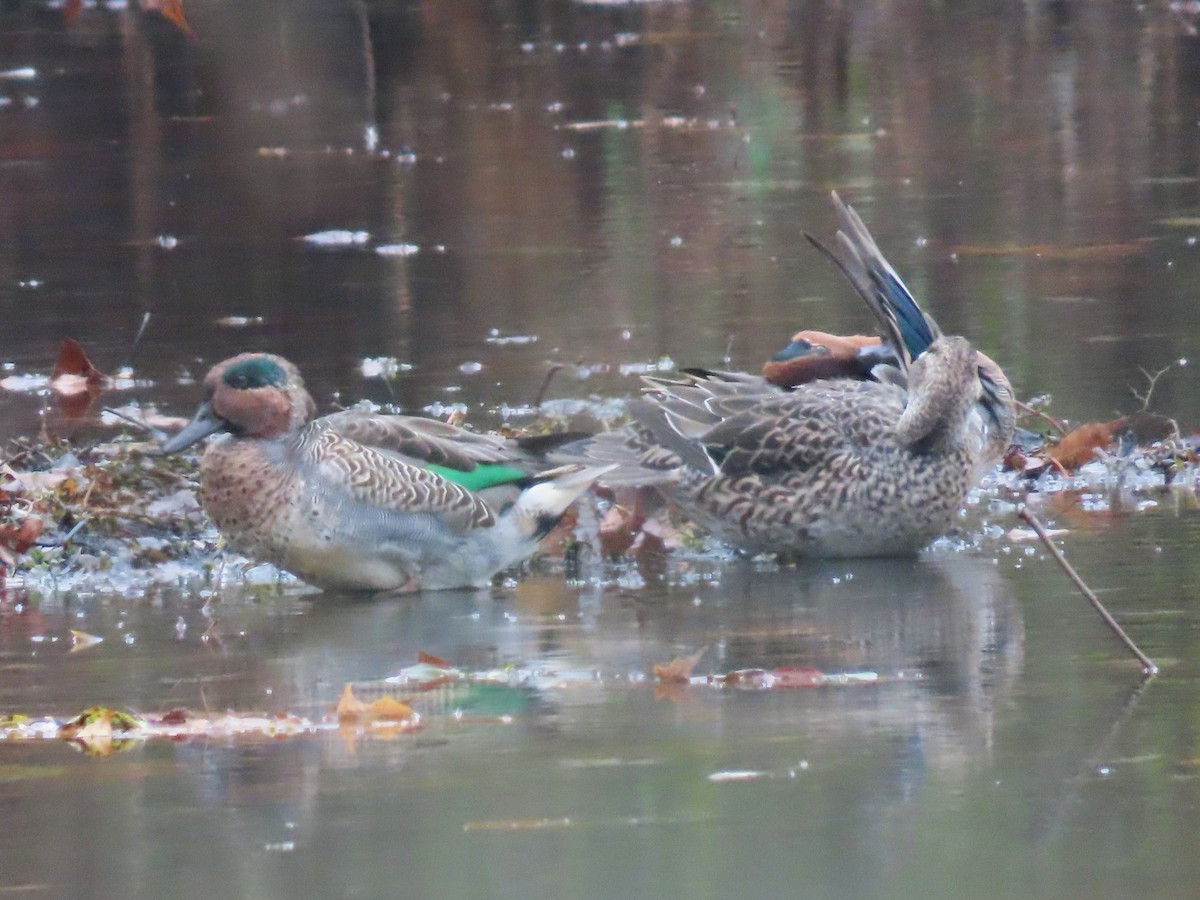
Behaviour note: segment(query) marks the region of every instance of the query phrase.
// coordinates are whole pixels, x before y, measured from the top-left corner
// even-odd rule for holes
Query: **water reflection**
[[[89,822],[99,801],[116,824],[88,836],[96,852],[123,862],[86,872],[108,890],[135,871],[150,879],[178,877],[163,865],[188,843],[203,841],[210,888],[233,894],[282,892],[291,876],[264,863],[273,854],[295,854],[310,876],[320,859],[319,884],[378,889],[385,876],[352,862],[403,845],[403,858],[426,860],[405,878],[420,892],[436,892],[463,839],[488,856],[501,850],[493,830],[602,834],[622,844],[628,836],[670,854],[725,833],[727,863],[745,810],[706,779],[721,770],[757,770],[775,803],[788,796],[821,806],[804,814],[820,818],[832,812],[810,792],[835,791],[841,825],[867,845],[902,845],[924,785],[960,781],[990,763],[996,715],[1021,671],[1023,628],[1009,587],[993,566],[961,556],[912,562],[770,570],[735,563],[691,588],[653,587],[635,596],[605,586],[570,588],[559,578],[532,577],[508,595],[449,591],[419,599],[367,601],[315,595],[252,600],[231,594],[214,605],[206,641],[195,602],[178,599],[114,610],[102,601],[11,615],[26,628],[5,628],[4,661],[36,666],[36,677],[4,694],[5,703],[36,703],[40,697],[75,698],[77,703],[132,696],[142,708],[283,709],[317,716],[331,707],[344,682],[379,678],[430,650],[468,669],[515,666],[512,683],[446,693],[425,705],[426,729],[386,741],[331,735],[273,744],[259,742],[154,744],[103,763],[117,780],[135,778],[140,790],[119,795],[102,788],[60,794],[54,775],[39,784],[55,797],[52,810],[16,787],[29,829],[7,842],[18,871],[46,871],[37,848],[63,820]],[[877,671],[882,683],[763,693],[698,686],[663,694],[644,675],[653,663],[707,642],[713,647],[701,670],[809,665],[830,672]],[[74,773],[86,762],[55,748],[13,747],[0,765],[45,764],[48,755]],[[84,628],[106,639],[82,655],[43,640],[31,654],[31,636],[63,635],[67,626]],[[83,889],[84,872],[57,868],[54,890]],[[183,641],[174,632],[179,615],[190,624]],[[184,889],[198,876],[181,872]]]

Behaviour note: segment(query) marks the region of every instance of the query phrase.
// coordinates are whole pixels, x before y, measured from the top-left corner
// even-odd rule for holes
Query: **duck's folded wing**
[[[493,526],[496,520],[495,512],[474,493],[433,472],[407,462],[396,454],[354,441],[322,419],[302,443],[301,464],[314,469],[314,482],[333,495],[330,499],[341,497],[383,511],[432,515],[452,529],[462,531]]]
[[[437,420],[413,416],[376,414],[352,409],[325,416],[321,421],[331,429],[359,444],[396,453],[413,460],[471,472],[478,463],[509,463],[522,461],[526,458],[520,449],[511,446],[502,438],[472,432]]]
[[[772,477],[826,466],[833,457],[853,456],[857,448],[865,446],[879,436],[870,432],[869,423],[847,413],[851,411],[846,390],[822,390],[818,384],[808,386],[799,393],[771,399],[726,417],[697,438],[709,456],[719,463],[720,473],[728,477],[754,474]],[[880,386],[870,385],[877,395]]]

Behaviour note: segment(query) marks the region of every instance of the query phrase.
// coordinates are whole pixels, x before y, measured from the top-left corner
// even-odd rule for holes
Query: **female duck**
[[[375,591],[394,591],[485,586],[497,571],[524,561],[572,503],[604,469],[558,470],[531,477],[520,466],[527,458],[501,441],[428,419],[347,410],[313,420],[315,406],[296,367],[284,358],[264,353],[244,353],[215,365],[205,378],[205,399],[190,424],[164,445],[163,452],[177,452],[216,432],[224,432],[208,446],[201,461],[199,500],[232,546],[256,560],[273,563],[320,587]],[[505,486],[521,491],[506,509],[492,496]]]
[[[620,466],[605,482],[655,484],[702,526],[746,552],[829,557],[896,555],[916,552],[951,528],[955,515],[985,467],[999,458],[1011,440],[1015,419],[1011,390],[1002,370],[961,337],[943,336],[932,319],[923,314],[854,211],[833,194],[840,225],[836,252],[826,250],[874,313],[885,346],[863,350],[870,355],[851,377],[822,377],[785,392],[759,376],[693,370],[685,382],[648,378],[645,394],[631,404],[632,423],[626,430],[594,439],[586,448],[586,458]]]

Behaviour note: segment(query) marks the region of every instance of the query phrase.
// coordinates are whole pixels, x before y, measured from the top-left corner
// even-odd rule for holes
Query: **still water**
[[[438,415],[460,405],[478,426],[524,422],[552,365],[548,409],[599,418],[652,367],[720,365],[754,369],[797,328],[864,329],[868,315],[801,234],[829,235],[831,187],[860,209],[879,243],[946,331],[966,334],[1007,368],[1020,397],[1050,394],[1055,415],[1079,422],[1136,409],[1144,375],[1193,354],[1200,338],[1200,43],[1191,20],[1161,4],[756,2],[584,3],[191,2],[183,6],[195,36],[118,4],[85,7],[67,28],[61,10],[10,0],[0,8],[0,353],[9,374],[48,373],[62,337],[77,337],[103,370],[133,367],[127,400],[186,415],[206,366],[244,348],[278,351],[300,364],[323,411],[364,397]],[[994,535],[911,560],[786,567],[684,554],[648,571],[591,564],[581,584],[550,570],[488,592],[363,601],[284,586],[204,594],[161,587],[121,596],[75,591],[0,602],[0,712],[69,716],[90,704],[327,714],[347,681],[377,681],[429,651],[465,668],[513,667],[512,683],[444,699],[417,733],[354,741],[332,732],[278,741],[151,742],[99,760],[62,744],[0,745],[0,894],[43,896],[770,897],[1193,897],[1200,877],[1200,771],[1194,499],[1186,488],[1137,511],[1045,505],[1067,553],[1165,673],[1148,684],[1055,567],[1031,544]],[[651,666],[705,647],[699,672],[792,666],[877,675],[877,681],[781,691],[654,687]],[[1191,367],[1161,378],[1151,405],[1190,429],[1200,418]],[[0,436],[36,434],[45,400],[34,392],[0,391]],[[401,368],[391,383],[364,376],[363,361],[385,357]],[[105,638],[86,652],[70,653],[69,628]]]

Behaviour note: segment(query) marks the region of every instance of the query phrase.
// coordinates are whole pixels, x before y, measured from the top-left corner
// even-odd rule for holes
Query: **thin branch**
[[[541,417],[542,413],[542,407],[545,395],[553,378],[565,367],[562,363],[554,363],[547,372],[545,377],[538,391],[534,402],[534,406],[536,413],[536,417]]]
[[[1022,413],[1043,419],[1047,422],[1062,435],[1066,434],[1069,430],[1055,419],[1043,411],[1021,401],[1014,399],[1014,404]]]
[[[1136,644],[1116,621],[1090,588],[1086,584],[1050,538],[1040,520],[1029,510],[1028,506],[1022,505],[1017,515],[1031,527],[1084,596],[1114,633],[1139,660],[1146,675],[1154,675],[1158,673],[1158,667]]]
[[[1149,407],[1151,398],[1156,385],[1160,378],[1169,371],[1179,365],[1179,362],[1172,362],[1172,363],[1160,369],[1153,373],[1148,372],[1145,368],[1139,367],[1139,370],[1148,381],[1148,387],[1144,394],[1140,394],[1136,389],[1130,387],[1130,391],[1133,396],[1142,403],[1142,411],[1147,411]]]

